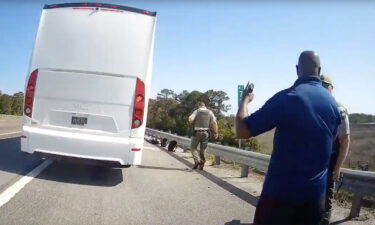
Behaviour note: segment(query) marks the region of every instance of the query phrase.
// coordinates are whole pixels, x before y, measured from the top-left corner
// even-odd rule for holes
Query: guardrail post
[[[353,198],[350,214],[350,218],[354,218],[359,216],[360,212],[361,205],[362,203],[363,194],[357,193],[355,193]]]
[[[215,154],[215,165],[220,165],[220,156],[216,156]]]
[[[246,177],[248,177],[249,170],[249,166],[245,165],[241,165],[241,170],[240,168],[241,172],[240,178],[241,176],[241,178]]]

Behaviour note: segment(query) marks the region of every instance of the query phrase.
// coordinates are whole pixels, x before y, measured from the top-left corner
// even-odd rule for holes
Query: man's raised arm
[[[252,137],[252,136],[245,123],[244,120],[248,115],[248,112],[247,105],[253,100],[254,96],[252,92],[252,87],[248,86],[250,85],[248,84],[243,92],[242,101],[239,107],[236,117],[236,134],[238,138],[243,138],[243,139]]]

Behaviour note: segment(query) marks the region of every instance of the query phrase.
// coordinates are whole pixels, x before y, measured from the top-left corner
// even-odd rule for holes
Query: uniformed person
[[[191,149],[195,164],[194,163],[193,170],[198,168],[202,171],[206,160],[205,159],[205,151],[207,147],[210,134],[210,127],[214,128],[213,129],[213,136],[217,139],[218,129],[216,119],[212,111],[206,108],[205,104],[203,102],[199,102],[198,106],[199,108],[192,113],[189,117],[189,123],[194,125],[194,131],[191,142]],[[197,148],[199,143],[200,146],[199,153]]]
[[[333,198],[335,181],[339,180],[340,174],[340,169],[347,155],[349,150],[350,136],[350,131],[348,113],[345,107],[341,103],[337,102],[338,107],[341,117],[341,123],[338,128],[337,134],[334,140],[331,158],[330,160],[328,174],[329,172],[327,183],[327,189],[325,203],[325,214],[323,220],[323,225],[328,225],[330,220],[332,208],[332,202]],[[321,78],[323,87],[325,87],[332,95],[333,89],[332,80],[326,75],[322,75]]]

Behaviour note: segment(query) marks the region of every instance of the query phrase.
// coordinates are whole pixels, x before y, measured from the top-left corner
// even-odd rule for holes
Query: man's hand
[[[343,163],[344,162],[349,150],[350,136],[351,135],[347,134],[340,137],[339,136],[340,146],[339,153],[336,162],[332,175],[332,180],[335,181],[339,180],[342,175],[340,173],[340,168],[342,167]]]
[[[332,180],[335,182],[339,180],[341,176],[341,174],[340,169],[335,169],[332,174]]]
[[[218,139],[218,133],[214,133],[214,135],[213,136],[215,140]]]
[[[252,83],[248,83],[245,88],[242,95],[242,101],[239,107],[236,117],[236,133],[237,137],[241,139],[250,138],[251,134],[244,122],[243,120],[248,116],[248,111],[247,107],[248,103],[252,101],[254,97],[253,92],[254,85]]]
[[[252,93],[250,93],[245,96],[243,96],[242,101],[242,103],[246,105],[252,101],[254,97],[254,94]]]
[[[247,83],[247,84],[243,92],[242,97],[242,103],[246,105],[253,100],[254,96],[255,95],[251,92],[253,92],[254,86],[252,83]]]

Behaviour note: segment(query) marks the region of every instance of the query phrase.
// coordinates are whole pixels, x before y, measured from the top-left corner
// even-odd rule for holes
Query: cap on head
[[[300,54],[297,67],[297,72],[298,76],[319,76],[321,68],[319,56],[316,52],[312,51],[304,51]]]
[[[205,107],[205,103],[203,102],[198,102],[198,107]]]
[[[321,75],[320,78],[322,82],[322,84],[325,88],[329,88],[327,87],[331,86],[333,87],[332,81],[329,76],[325,75]]]

